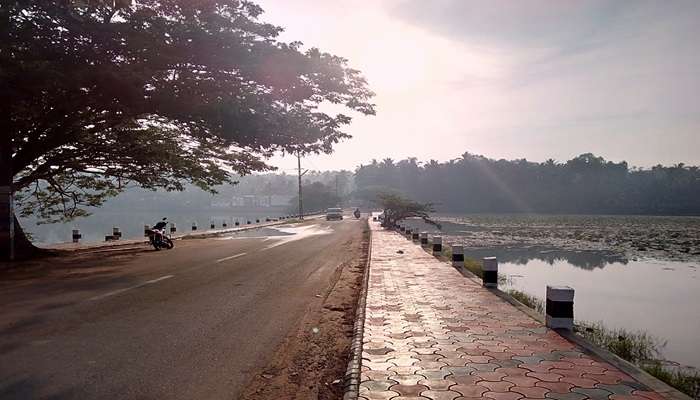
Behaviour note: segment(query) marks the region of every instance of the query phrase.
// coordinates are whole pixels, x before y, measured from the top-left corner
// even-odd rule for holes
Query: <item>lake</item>
[[[439,215],[435,218],[441,225],[441,229],[414,219],[408,223],[419,230],[442,234],[444,243],[465,245],[465,256],[479,260],[487,256],[496,256],[499,261],[499,273],[506,277],[500,289],[516,289],[541,299],[545,298],[546,285],[568,285],[575,289],[575,318],[582,321],[601,322],[607,327],[643,330],[667,342],[662,354],[669,360],[700,369],[700,217],[590,216],[492,215]]]

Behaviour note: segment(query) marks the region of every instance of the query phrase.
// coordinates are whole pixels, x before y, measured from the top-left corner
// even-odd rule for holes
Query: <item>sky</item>
[[[336,146],[334,154],[307,157],[302,164],[309,169],[354,169],[360,164],[385,158],[447,161],[468,152],[493,158],[564,161],[587,152],[640,167],[681,163],[700,165],[700,0],[647,0],[517,0],[358,0],[336,1],[304,0],[257,0],[266,11],[261,20],[284,27],[283,41],[301,40],[305,45],[348,58],[351,66],[362,71],[376,95],[377,116],[356,116],[346,131],[354,137]],[[276,157],[270,161],[284,172],[296,168],[296,159]]]

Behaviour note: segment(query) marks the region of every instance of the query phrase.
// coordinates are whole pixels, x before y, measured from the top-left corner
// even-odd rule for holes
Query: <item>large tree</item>
[[[281,28],[260,21],[261,8],[246,0],[19,0],[1,2],[3,40],[0,44],[0,97],[4,115],[0,137],[0,184],[15,196],[17,214],[36,214],[48,221],[84,215],[83,206],[98,206],[130,185],[179,191],[189,181],[205,189],[229,181],[232,173],[242,174],[269,169],[263,158],[275,152],[331,152],[333,144],[349,136],[343,130],[352,117],[328,110],[346,110],[373,115],[372,93],[359,71],[347,67],[347,60],[315,49],[302,49],[301,42],[285,43],[277,39]],[[30,246],[19,230],[17,246],[21,252]],[[0,232],[7,232],[8,218],[1,216]],[[6,234],[0,241],[4,256],[9,248]],[[3,196],[5,208],[11,197]]]

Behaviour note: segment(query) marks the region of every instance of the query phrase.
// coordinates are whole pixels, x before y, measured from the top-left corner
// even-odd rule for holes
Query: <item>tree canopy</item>
[[[392,227],[398,222],[405,219],[415,217],[419,217],[432,223],[429,219],[429,212],[435,211],[431,203],[419,203],[399,195],[392,193],[378,193],[376,201],[383,210],[384,217],[383,226],[388,227]]]
[[[342,130],[351,120],[351,115],[327,111],[342,109],[362,114],[374,114],[373,96],[360,72],[347,66],[346,59],[312,48],[304,50],[299,42],[285,43],[277,39],[282,28],[261,22],[262,8],[247,0],[150,0],[128,1],[18,0],[2,4],[4,39],[0,46],[0,98],[7,116],[0,145],[2,167],[12,172],[12,184],[21,213],[38,213],[48,219],[81,216],[80,206],[98,205],[132,183],[147,188],[181,189],[185,181],[207,189],[230,180],[230,173],[242,174],[271,169],[262,158],[276,152],[330,152],[334,144],[350,136]]]
[[[700,215],[700,171],[699,167],[680,164],[669,166],[658,165],[648,169],[630,168],[626,162],[611,162],[588,152],[565,162],[550,160],[543,162],[533,162],[525,160],[496,160],[464,152],[462,157],[445,162],[429,161],[420,163],[415,157],[397,161],[387,159],[360,166],[355,172],[356,193],[375,192],[388,189],[418,201],[431,202],[442,212],[502,213],[621,214]]]

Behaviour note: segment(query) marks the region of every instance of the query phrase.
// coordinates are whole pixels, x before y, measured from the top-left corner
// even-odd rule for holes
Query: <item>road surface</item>
[[[30,278],[4,279],[0,287],[0,399],[236,399],[255,373],[265,366],[307,310],[330,292],[340,265],[358,256],[365,221],[347,220],[330,222],[318,220],[276,229],[266,228],[215,239],[177,241],[175,249],[168,251],[109,252],[83,256],[68,267],[55,260],[57,272]]]

